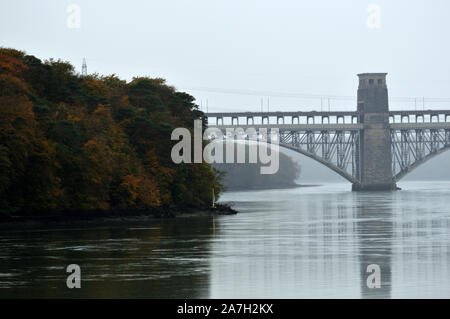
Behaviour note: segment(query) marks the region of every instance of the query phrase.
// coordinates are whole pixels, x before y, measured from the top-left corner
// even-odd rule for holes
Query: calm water
[[[257,191],[224,194],[220,200],[233,202],[240,212],[237,216],[204,217],[157,221],[121,226],[71,227],[30,230],[2,230],[0,234],[0,297],[126,297],[177,298],[410,298],[450,298],[450,182],[400,182],[403,191],[375,193],[351,193],[349,184],[331,184],[318,187],[283,190]],[[81,266],[82,288],[71,290],[67,288],[65,268],[69,264],[77,264]],[[366,283],[366,266],[377,263],[381,269],[381,289],[368,289]]]

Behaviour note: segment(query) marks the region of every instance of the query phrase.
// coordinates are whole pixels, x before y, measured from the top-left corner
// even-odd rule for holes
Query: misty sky
[[[261,98],[266,111],[268,96],[271,110],[306,110],[328,108],[327,96],[339,96],[330,100],[331,110],[354,110],[358,72],[388,72],[388,85],[392,109],[410,109],[415,107],[414,100],[404,97],[418,97],[417,107],[422,108],[422,97],[426,97],[426,108],[450,108],[450,40],[450,0],[418,1],[348,1],[317,0],[313,1],[259,0],[158,0],[147,1],[77,0],[0,0],[0,46],[17,48],[42,59],[52,57],[70,61],[80,73],[83,56],[87,59],[89,73],[116,74],[128,80],[135,76],[163,77],[170,84],[195,96],[205,112],[208,100],[208,111],[261,110]],[[328,178],[330,171],[318,164],[302,160],[304,167],[312,167],[313,174]],[[438,162],[433,161],[426,169],[437,177],[450,177],[448,170],[443,171]],[[72,12],[66,12],[72,3],[80,8],[79,28],[69,24]],[[371,3],[377,5],[380,10],[379,19],[374,27],[373,12],[368,10]],[[450,161],[450,153],[439,159]],[[414,176],[425,174],[421,167]],[[288,93],[296,97],[283,97],[282,93]],[[429,98],[448,98],[433,101]]]
[[[320,109],[320,98],[283,98],[279,93],[350,97],[331,101],[331,109],[354,109],[357,84],[356,74],[363,72],[388,72],[388,84],[391,97],[420,97],[433,98],[450,97],[450,43],[448,35],[450,28],[450,2],[446,0],[422,1],[320,1],[212,0],[161,0],[143,1],[81,0],[70,1],[60,0],[0,0],[0,46],[18,48],[43,59],[53,57],[71,61],[80,72],[83,56],[87,59],[89,73],[116,74],[126,79],[141,75],[166,78],[168,83],[193,94],[204,109],[208,99],[209,111],[243,110],[256,111],[261,109],[261,97],[266,110],[269,94],[270,110],[297,110]],[[80,7],[80,28],[69,28],[67,8],[71,3]],[[369,17],[368,6],[373,3],[380,7],[379,28],[369,27],[367,21]],[[393,99],[391,108],[414,108],[414,101]],[[444,102],[434,101],[426,102],[426,108],[439,108],[450,107],[450,98]],[[321,102],[325,109],[329,107],[326,98]],[[233,94],[237,89],[250,95]],[[209,89],[204,91],[191,89]]]

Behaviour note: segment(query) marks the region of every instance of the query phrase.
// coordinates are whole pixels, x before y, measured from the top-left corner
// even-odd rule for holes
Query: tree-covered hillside
[[[158,207],[162,206],[199,207],[210,205],[212,188],[218,197],[220,187],[216,175],[208,164],[174,164],[169,154],[175,141],[170,141],[171,132],[176,126],[192,129],[194,119],[204,118],[191,96],[165,84],[164,79],[140,77],[127,82],[114,75],[102,76],[96,74],[83,77],[77,74],[71,64],[63,61],[50,59],[44,62],[35,57],[13,49],[0,48],[0,212],[14,214],[68,209],[97,210]]]

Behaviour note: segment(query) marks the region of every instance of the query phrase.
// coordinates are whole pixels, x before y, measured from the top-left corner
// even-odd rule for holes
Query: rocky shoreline
[[[111,210],[106,211],[100,210],[88,210],[84,211],[68,210],[48,213],[37,212],[18,215],[10,215],[0,214],[0,229],[37,227],[42,226],[81,225],[100,225],[105,223],[112,224],[119,224],[131,222],[138,222],[161,219],[181,218],[220,215],[233,215],[239,213],[227,204],[216,204],[215,208],[188,208],[184,209],[176,208],[160,207],[152,209],[133,209]]]

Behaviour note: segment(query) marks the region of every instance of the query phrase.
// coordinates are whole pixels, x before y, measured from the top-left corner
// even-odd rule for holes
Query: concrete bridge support
[[[397,189],[396,184],[392,176],[392,166],[391,143],[389,120],[388,91],[386,84],[386,73],[365,73],[358,75],[359,79],[359,84],[357,96],[358,104],[358,112],[360,112],[360,122],[363,126],[359,145],[360,155],[356,163],[359,168],[359,183],[354,183],[352,187],[353,191],[393,190]]]

